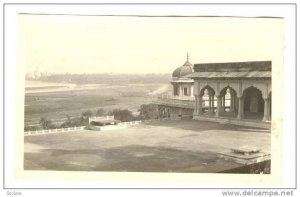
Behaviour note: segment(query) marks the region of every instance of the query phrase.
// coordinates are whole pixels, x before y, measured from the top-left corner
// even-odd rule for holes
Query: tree
[[[86,125],[86,127],[89,123],[89,116],[90,118],[93,114],[91,110],[89,110],[82,112],[81,119],[82,120],[78,120],[80,121],[82,125]]]
[[[102,108],[99,108],[96,113],[96,116],[105,116],[106,115],[106,111]]]
[[[24,131],[34,131],[40,129],[38,126],[25,126],[24,129]]]
[[[139,115],[141,119],[154,119],[158,118],[159,114],[158,110],[158,106],[154,104],[145,104],[141,105],[139,110],[140,114]]]
[[[132,113],[132,112],[127,109],[114,109],[113,111],[108,114],[113,115],[116,120],[120,120],[122,122],[133,121],[135,119]]]
[[[88,121],[88,119],[84,119],[83,117],[78,117],[72,118],[69,116],[67,116],[67,121],[66,121],[63,123],[62,123],[60,127],[63,128],[74,127],[87,125]]]
[[[63,128],[73,127],[72,126],[72,120],[70,116],[68,114],[67,116],[67,121],[66,121],[63,123],[62,123],[60,127]]]
[[[87,111],[82,112],[82,117],[85,119],[87,119],[93,115],[92,111],[91,110],[87,110]]]
[[[42,117],[41,116],[39,123],[43,129],[50,129],[55,128],[55,125],[52,124],[52,121],[47,119],[48,118]]]

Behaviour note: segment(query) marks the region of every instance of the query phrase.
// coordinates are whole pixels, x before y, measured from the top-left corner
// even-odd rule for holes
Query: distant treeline
[[[106,73],[100,74],[71,74],[67,73],[65,74],[60,74],[42,75],[38,77],[34,77],[27,75],[26,74],[26,79],[29,80],[35,80],[49,82],[67,83],[84,84],[101,84],[105,83],[114,84],[135,84],[139,83],[143,84],[152,83],[169,83],[171,76],[170,74],[110,74]]]

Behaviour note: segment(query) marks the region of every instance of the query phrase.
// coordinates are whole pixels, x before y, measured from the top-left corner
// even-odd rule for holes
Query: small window
[[[174,88],[174,96],[177,96],[178,94],[178,90],[176,86]]]
[[[184,96],[188,96],[188,89],[186,88],[184,88]]]

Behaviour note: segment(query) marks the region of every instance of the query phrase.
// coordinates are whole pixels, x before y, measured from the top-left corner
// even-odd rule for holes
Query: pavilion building
[[[160,97],[156,103],[158,104],[161,117],[174,119],[191,118],[199,120],[204,120],[221,122],[225,122],[233,124],[264,127],[269,129],[271,118],[271,61],[230,62],[228,63],[216,63],[198,64],[192,65],[187,57],[186,63],[182,66],[176,69],[173,73],[171,84],[173,85],[173,91],[171,96],[166,96]]]

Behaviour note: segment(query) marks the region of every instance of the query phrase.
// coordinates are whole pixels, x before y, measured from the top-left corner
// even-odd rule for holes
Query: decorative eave
[[[240,72],[195,72],[184,77],[187,77],[193,79],[256,79],[271,79],[271,71],[244,71]]]

